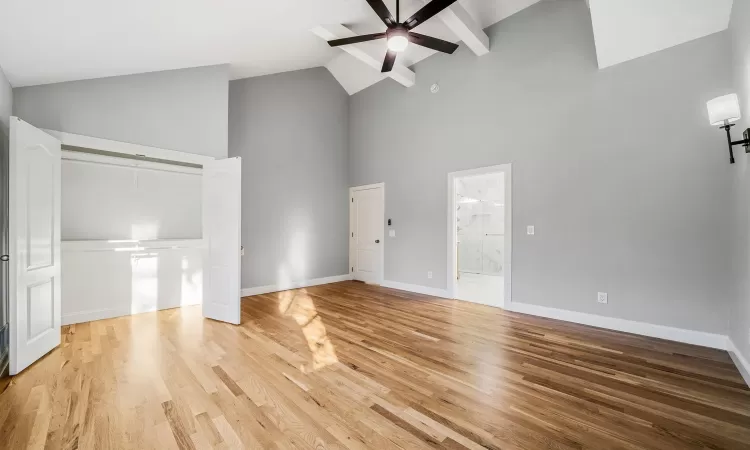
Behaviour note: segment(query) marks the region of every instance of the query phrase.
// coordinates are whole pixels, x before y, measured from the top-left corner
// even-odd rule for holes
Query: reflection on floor
[[[192,306],[65,327],[62,345],[12,381],[0,398],[0,448],[161,449],[181,448],[338,449],[501,449],[638,449],[747,448],[750,437],[750,392],[725,352],[515,314],[495,308],[348,282],[246,298],[242,304],[243,324],[237,327],[201,318],[200,308]]]
[[[491,306],[502,306],[504,294],[504,278],[502,275],[498,276],[469,273],[463,272],[456,283],[456,298],[458,299]]]

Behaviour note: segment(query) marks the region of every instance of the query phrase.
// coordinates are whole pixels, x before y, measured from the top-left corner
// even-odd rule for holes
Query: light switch
[[[395,237],[396,235],[395,229],[389,229],[389,237]]]
[[[535,227],[533,226],[527,226],[527,235],[534,235],[535,233]]]

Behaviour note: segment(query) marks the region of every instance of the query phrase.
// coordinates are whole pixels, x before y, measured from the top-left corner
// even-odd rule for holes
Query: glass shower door
[[[457,208],[457,254],[458,278],[463,273],[498,276],[503,275],[505,213],[503,184],[505,179],[500,173],[490,177],[471,177],[460,181],[456,202]]]

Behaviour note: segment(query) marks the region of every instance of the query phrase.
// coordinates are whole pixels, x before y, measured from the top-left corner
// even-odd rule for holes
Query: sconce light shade
[[[715,98],[707,102],[707,104],[710,124],[716,126],[724,125],[725,121],[730,123],[738,120],[741,118],[739,102],[736,93]]]

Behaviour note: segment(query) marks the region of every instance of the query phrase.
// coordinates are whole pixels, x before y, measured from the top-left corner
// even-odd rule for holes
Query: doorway
[[[372,284],[382,284],[384,271],[384,198],[385,187],[384,183],[350,188],[350,269],[353,279]]]
[[[451,298],[503,308],[510,302],[511,237],[511,168],[509,164],[449,173],[448,224],[449,237],[448,288]]]

